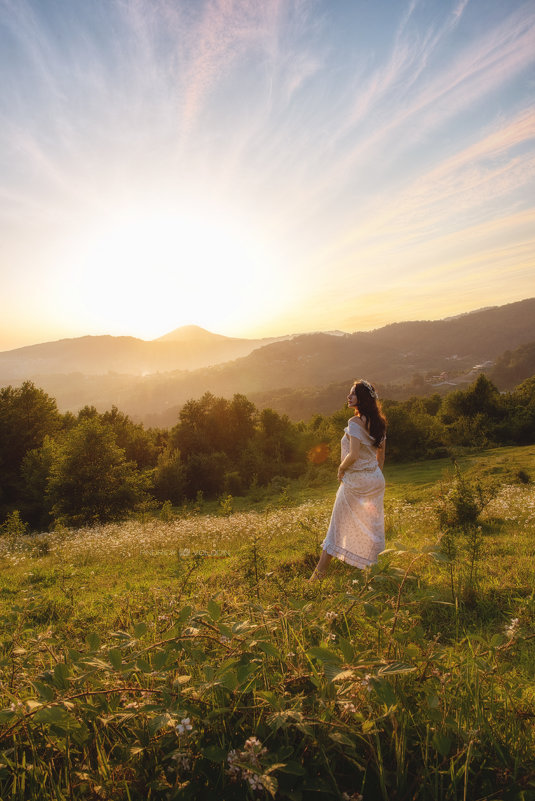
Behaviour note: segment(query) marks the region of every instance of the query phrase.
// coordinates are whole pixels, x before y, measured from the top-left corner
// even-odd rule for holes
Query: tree
[[[115,406],[111,410],[103,413],[100,418],[104,423],[110,425],[115,434],[116,444],[125,450],[126,459],[135,462],[140,470],[155,466],[157,461],[157,448],[153,438],[150,433],[146,431],[141,423],[137,424]]]
[[[61,429],[61,416],[58,411],[56,401],[28,380],[17,389],[10,386],[0,389],[0,470],[2,490],[0,505],[4,512],[17,503],[21,491],[20,468],[25,454],[30,450],[41,447],[46,435],[55,435]]]
[[[52,520],[50,500],[47,491],[48,483],[53,462],[58,452],[58,447],[55,441],[50,437],[46,436],[41,447],[27,452],[23,459],[21,467],[22,488],[21,493],[21,511],[24,518],[34,530],[47,530]]]
[[[89,524],[119,519],[143,498],[147,482],[145,477],[136,471],[134,463],[126,461],[124,450],[117,446],[113,430],[96,417],[85,417],[73,430],[60,448],[51,468],[48,491],[53,516],[58,521],[71,525]]]
[[[186,490],[186,471],[185,466],[181,459],[180,452],[168,450],[159,455],[158,461],[153,480],[153,492],[155,497],[162,502],[169,501],[175,505],[179,504],[184,498]]]
[[[476,446],[483,447],[496,439],[500,438],[499,430],[500,424],[505,418],[505,409],[503,401],[496,386],[482,373],[472,385],[464,391],[459,390],[451,393],[444,398],[440,415],[443,422],[447,425],[450,441],[454,444],[465,446]]]

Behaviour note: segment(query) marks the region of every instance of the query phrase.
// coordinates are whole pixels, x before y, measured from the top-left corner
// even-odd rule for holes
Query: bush
[[[56,521],[76,526],[120,519],[138,503],[143,500],[146,481],[136,470],[134,464],[126,461],[124,451],[116,445],[113,430],[95,418],[83,419],[73,430],[58,453],[51,469],[48,491],[52,506],[52,513]]]

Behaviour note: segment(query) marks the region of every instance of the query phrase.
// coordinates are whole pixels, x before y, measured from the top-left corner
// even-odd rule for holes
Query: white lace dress
[[[385,481],[381,470],[377,462],[377,452],[373,439],[357,419],[349,419],[341,444],[341,461],[350,451],[350,436],[356,437],[360,442],[359,458],[346,470],[336,496],[329,527],[322,548],[335,557],[361,569],[376,562],[378,555],[385,547],[384,523],[384,497]]]

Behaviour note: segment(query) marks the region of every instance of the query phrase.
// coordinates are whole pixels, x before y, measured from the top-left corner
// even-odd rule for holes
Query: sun
[[[234,219],[220,212],[208,214],[198,211],[130,208],[94,225],[78,240],[72,260],[75,298],[72,303],[88,317],[95,316],[110,333],[127,332],[142,338],[153,338],[181,325],[195,323],[216,332],[235,328],[238,323],[247,328],[272,303],[279,303],[282,295],[280,259],[265,235],[245,217]]]

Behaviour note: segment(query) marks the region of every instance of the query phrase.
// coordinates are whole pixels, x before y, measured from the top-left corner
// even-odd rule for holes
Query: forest
[[[207,393],[182,405],[176,424],[169,428],[147,428],[114,407],[102,413],[87,405],[76,414],[59,412],[55,399],[28,380],[19,387],[6,386],[0,390],[0,518],[6,531],[15,524],[25,531],[44,531],[61,525],[74,526],[124,519],[134,510],[157,508],[167,501],[176,506],[203,498],[238,496],[298,478],[313,480],[319,474],[332,471],[339,457],[339,440],[349,414],[345,407],[330,415],[316,414],[309,421],[296,423],[270,408],[259,410],[245,395],[237,394],[230,400]],[[508,392],[501,392],[483,373],[465,390],[454,391],[445,396],[413,397],[405,401],[383,400],[383,408],[388,419],[387,459],[396,462],[453,456],[472,448],[535,443],[535,375]]]

